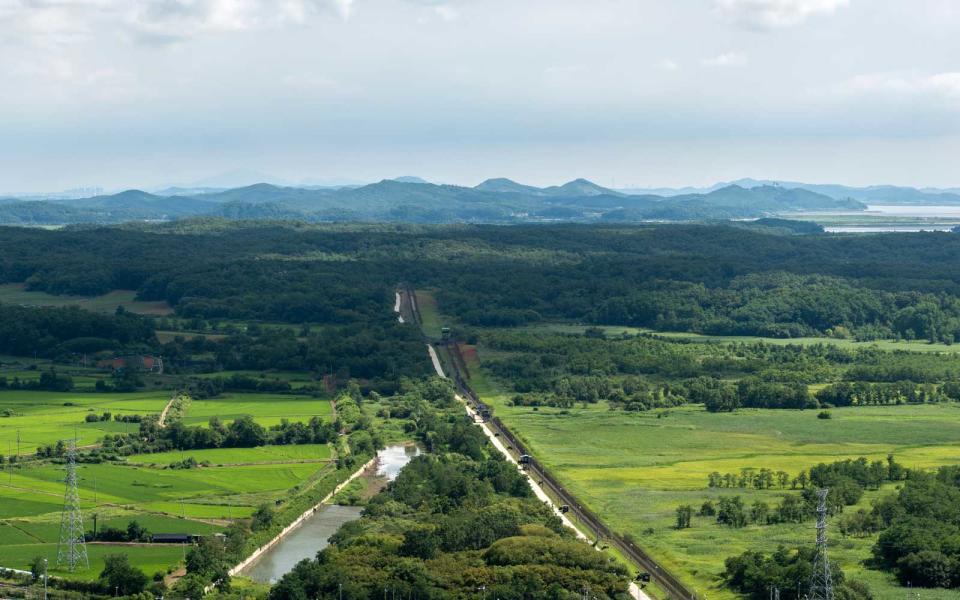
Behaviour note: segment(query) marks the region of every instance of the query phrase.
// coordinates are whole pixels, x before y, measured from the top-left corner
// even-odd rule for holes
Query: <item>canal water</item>
[[[272,583],[278,580],[304,558],[314,558],[318,552],[327,546],[329,538],[344,524],[360,518],[362,511],[361,507],[329,505],[320,508],[258,559],[243,571],[243,575],[260,582]],[[392,445],[378,452],[376,477],[384,478],[390,481],[394,480],[405,465],[420,453],[419,447],[412,445]]]

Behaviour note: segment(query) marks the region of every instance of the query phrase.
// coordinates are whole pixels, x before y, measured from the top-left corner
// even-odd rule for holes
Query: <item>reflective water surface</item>
[[[257,581],[271,583],[276,581],[303,559],[315,557],[317,553],[328,545],[328,540],[343,524],[360,518],[362,511],[361,507],[330,505],[319,509],[246,569],[242,574]],[[405,465],[416,456],[420,454],[419,448],[412,445],[393,445],[378,452],[377,476],[393,481]]]

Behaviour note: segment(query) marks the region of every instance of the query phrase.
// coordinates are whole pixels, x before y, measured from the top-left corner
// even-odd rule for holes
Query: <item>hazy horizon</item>
[[[0,73],[9,91],[0,98],[0,189],[5,193],[46,193],[92,185],[110,190],[190,184],[236,169],[263,172],[286,182],[369,182],[405,174],[466,186],[494,176],[535,185],[553,185],[582,176],[610,188],[705,186],[746,177],[850,185],[960,186],[955,167],[960,145],[960,4],[947,0],[869,2],[865,0],[604,0],[587,4],[570,0],[282,0],[191,0],[27,2],[0,0]]]
[[[464,187],[474,187],[490,178],[462,183],[458,182],[427,180],[415,174],[381,177],[365,181],[342,178],[288,180],[258,171],[235,170],[220,173],[211,177],[189,182],[182,181],[150,186],[105,187],[101,186],[81,186],[55,189],[15,190],[0,190],[0,198],[21,196],[43,198],[46,194],[52,197],[58,195],[69,196],[74,193],[77,197],[93,195],[91,191],[98,190],[100,194],[107,195],[136,190],[158,193],[170,190],[233,189],[265,184],[281,187],[359,187],[386,181],[412,177],[424,179],[424,183],[439,185],[452,185]],[[735,185],[746,181],[812,185],[836,185],[857,188],[893,186],[898,187],[907,187],[934,192],[939,191],[949,191],[955,193],[960,190],[960,186],[902,186],[897,184],[877,183],[855,185],[834,181],[799,181],[787,179],[773,179],[761,177],[740,177],[698,185],[621,185],[614,180],[606,182],[588,177],[576,176],[535,185],[539,187],[559,186],[579,179],[584,179],[601,186],[617,190],[702,190],[729,185]],[[523,179],[506,178],[523,185],[534,185]]]

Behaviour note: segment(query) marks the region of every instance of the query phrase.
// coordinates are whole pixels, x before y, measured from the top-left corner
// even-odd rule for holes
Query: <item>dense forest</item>
[[[547,320],[567,320],[721,334],[748,334],[781,337],[824,335],[870,339],[889,337],[954,341],[960,336],[960,238],[946,232],[870,236],[798,235],[767,233],[736,226],[520,226],[506,229],[489,226],[434,227],[231,223],[203,219],[166,225],[50,231],[8,228],[0,238],[0,282],[26,282],[28,288],[58,294],[101,294],[114,289],[136,289],[142,299],[167,300],[182,316],[347,324],[380,315],[398,281],[439,289],[438,301],[467,324],[508,326]]]
[[[74,308],[34,308],[0,305],[0,354],[49,356],[60,353],[93,353],[101,350],[125,348],[148,348],[154,344],[154,325],[152,320],[121,311],[115,315],[102,315]]]

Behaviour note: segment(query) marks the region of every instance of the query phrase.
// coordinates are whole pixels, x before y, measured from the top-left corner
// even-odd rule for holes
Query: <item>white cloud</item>
[[[676,71],[681,68],[680,64],[676,61],[672,59],[663,59],[656,63],[656,68],[665,71]]]
[[[880,95],[884,97],[908,97],[912,98],[923,97],[951,101],[960,101],[960,72],[946,72],[934,74],[922,75],[894,73],[878,73],[861,75],[853,78],[838,87],[840,92],[847,95]]]
[[[355,0],[140,0],[132,2],[128,0],[36,0],[25,2],[14,0],[0,0],[0,29],[6,38],[41,44],[66,44],[89,40],[108,32],[119,32],[139,41],[154,42],[170,42],[211,34],[238,32],[305,23],[313,14],[333,14],[347,20]]]
[[[714,9],[717,14],[730,21],[752,29],[771,29],[789,27],[801,24],[813,15],[829,15],[848,5],[851,0],[714,0]]]
[[[445,4],[435,6],[434,9],[435,14],[445,21],[449,22],[457,20],[460,15],[459,11],[453,7]]]
[[[736,51],[731,51],[720,54],[716,56],[703,59],[701,62],[704,66],[711,67],[738,67],[746,65],[748,61],[747,57],[744,53]]]

